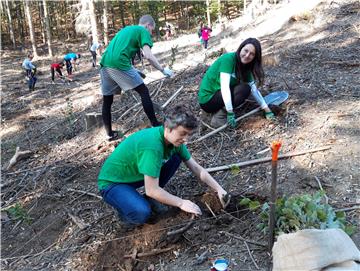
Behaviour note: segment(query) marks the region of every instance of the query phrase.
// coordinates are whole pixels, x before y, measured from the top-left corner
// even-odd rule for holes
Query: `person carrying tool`
[[[192,158],[185,144],[198,125],[197,118],[183,105],[177,105],[168,112],[163,126],[148,128],[139,131],[126,138],[113,152],[103,164],[98,177],[98,188],[104,201],[116,209],[121,220],[128,225],[140,225],[147,222],[153,214],[163,213],[165,208],[164,204],[177,207],[186,212],[198,215],[202,214],[201,210],[198,205],[189,200],[183,199],[167,192],[164,188],[179,167],[182,161],[198,179],[207,185],[216,192],[219,199],[224,208],[227,204],[225,200],[229,194],[223,189],[209,173]],[[145,195],[140,194],[136,189],[145,186]]]
[[[36,66],[32,63],[33,55],[31,52],[27,54],[27,58],[23,61],[22,66],[24,68],[26,76],[28,79],[28,83],[29,91],[34,91],[35,86],[37,79],[36,75],[35,77],[36,71]]]
[[[55,75],[55,73],[56,71],[59,76],[59,77],[63,79],[63,77],[61,69],[62,69],[64,65],[63,61],[59,62],[56,62],[51,64],[51,75],[52,83],[54,83]]]
[[[101,92],[103,96],[103,101],[102,114],[105,131],[109,141],[116,139],[118,136],[118,132],[112,130],[111,119],[111,106],[113,102],[114,93],[122,90],[124,91],[134,89],[140,95],[143,108],[153,127],[161,125],[156,118],[152,102],[147,88],[138,72],[131,64],[132,57],[141,49],[145,58],[148,59],[151,65],[163,73],[166,77],[171,77],[173,73],[169,68],[164,68],[158,61],[151,51],[153,44],[151,37],[152,32],[155,28],[155,20],[149,15],[145,15],[140,18],[139,25],[127,26],[118,32],[112,40],[103,55],[100,64]]]
[[[102,43],[95,42],[94,41],[89,49],[92,56],[92,67],[96,67],[97,51],[101,56],[101,53]]]
[[[72,77],[71,76],[74,68],[75,71],[76,60],[81,58],[81,55],[79,54],[73,53],[69,53],[64,56],[64,60],[66,64],[67,74],[68,72],[68,77]]]
[[[210,66],[202,80],[198,94],[198,101],[201,107],[205,112],[213,114],[211,122],[212,127],[220,127],[227,123],[234,128],[236,127],[236,119],[233,109],[242,104],[251,93],[254,98],[264,112],[267,119],[273,119],[274,115],[269,108],[261,94],[257,88],[254,77],[262,84],[264,75],[262,67],[262,55],[260,42],[254,38],[248,38],[240,44],[236,52],[225,53],[221,56]]]

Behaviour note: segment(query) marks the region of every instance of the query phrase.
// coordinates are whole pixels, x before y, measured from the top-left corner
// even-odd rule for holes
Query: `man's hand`
[[[166,67],[167,68],[164,68],[162,72],[165,76],[170,77],[173,75],[173,71]]]
[[[233,128],[237,127],[236,126],[236,124],[235,113],[231,112],[227,112],[227,121],[228,125],[229,125]]]
[[[180,206],[178,207],[182,210],[186,212],[195,214],[196,215],[200,215],[202,214],[201,210],[198,205],[189,200],[182,200],[182,202]]]

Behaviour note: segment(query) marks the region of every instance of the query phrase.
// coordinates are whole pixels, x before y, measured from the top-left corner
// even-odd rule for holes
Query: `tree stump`
[[[87,113],[85,116],[85,121],[86,129],[87,131],[96,127],[101,127],[103,123],[102,118],[102,114],[100,113],[93,112],[91,113]]]

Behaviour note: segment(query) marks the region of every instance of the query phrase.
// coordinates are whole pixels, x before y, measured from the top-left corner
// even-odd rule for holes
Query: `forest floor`
[[[215,172],[213,175],[225,189],[234,195],[226,212],[220,208],[207,189],[201,185],[182,166],[166,189],[181,197],[193,200],[202,207],[203,213],[184,234],[169,238],[166,233],[190,222],[189,215],[174,209],[151,223],[131,230],[123,228],[112,209],[102,201],[97,190],[97,175],[102,164],[116,145],[105,143],[102,128],[85,130],[85,113],[101,112],[99,70],[91,67],[90,55],[80,42],[71,48],[84,55],[72,82],[63,83],[58,78],[54,86],[50,81],[50,59],[42,58],[35,62],[39,68],[38,82],[35,91],[29,93],[20,66],[24,56],[20,52],[1,50],[2,95],[1,136],[2,177],[1,184],[1,270],[210,270],[212,259],[221,257],[230,260],[230,270],[266,270],[271,264],[271,259],[265,248],[253,243],[266,243],[267,239],[256,227],[259,222],[258,215],[240,207],[238,203],[244,196],[264,201],[268,200],[271,180],[271,167],[269,163],[233,170]],[[243,33],[251,33],[261,40],[264,52],[266,83],[261,89],[264,95],[277,90],[286,90],[290,95],[276,121],[269,122],[258,113],[242,120],[236,129],[227,129],[202,141],[188,145],[194,158],[206,168],[225,165],[271,155],[267,149],[273,140],[282,139],[281,153],[306,150],[324,146],[332,147],[327,150],[279,161],[278,170],[278,195],[289,195],[317,192],[321,183],[334,209],[359,206],[360,154],[360,61],[360,23],[359,19],[360,5],[356,0],[325,0],[310,10],[303,11],[287,19],[285,24],[271,32],[272,19],[277,17],[275,13],[261,15],[255,23],[230,31],[219,32],[209,43],[211,48],[206,52],[196,43],[178,47],[174,65],[175,77],[161,80],[160,73],[147,70],[147,81],[154,102],[161,105],[178,89],[183,86],[178,96],[164,109],[183,102],[190,105],[203,121],[194,139],[211,131],[202,115],[196,98],[199,84],[206,69],[226,47],[222,41],[227,38],[235,48],[243,39]],[[150,124],[139,104],[131,109],[139,98],[129,91],[115,97],[112,109],[114,126],[128,135]],[[7,169],[8,163],[17,148],[31,151],[31,155]],[[359,209],[346,212],[348,221],[359,227]],[[239,116],[257,107],[251,100],[237,112]],[[265,24],[269,27],[266,34],[256,35],[258,27]],[[165,54],[170,55],[175,42],[171,40],[167,46]],[[360,235],[357,231],[351,238],[360,247]],[[153,249],[164,249],[150,256],[141,256],[141,253],[157,252]],[[246,242],[233,238],[235,234],[253,242]],[[214,210],[214,216],[205,205],[205,201]],[[58,51],[63,53],[64,47],[58,42]]]

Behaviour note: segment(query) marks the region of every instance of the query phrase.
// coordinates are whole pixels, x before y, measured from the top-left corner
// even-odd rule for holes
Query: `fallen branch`
[[[329,199],[325,193],[325,191],[323,188],[321,183],[317,176],[314,176],[315,180],[316,180],[321,191],[324,191],[324,193],[325,203],[328,204],[329,200]]]
[[[239,240],[256,245],[264,247],[267,247],[267,244],[262,243],[254,241],[244,238],[240,236],[234,235],[228,232],[222,231],[218,232],[221,234],[224,234],[230,237],[232,237]]]
[[[183,88],[183,86],[181,86],[168,100],[160,107],[163,109],[176,97]]]
[[[93,193],[85,191],[73,189],[71,188],[69,188],[66,190],[74,192],[88,195],[98,198],[98,199],[102,199],[102,197]]]
[[[224,124],[224,125],[205,135],[199,138],[194,141],[188,143],[193,143],[198,142],[207,138],[225,129],[228,125],[229,124]],[[247,117],[261,110],[261,108],[259,107],[237,118],[236,121],[237,122],[242,119]]]
[[[349,211],[356,210],[360,209],[360,205],[356,206],[346,208],[336,209],[335,212],[344,212]]]
[[[244,167],[252,165],[254,165],[271,161],[272,157],[264,157],[266,158],[262,158],[236,163],[217,167],[209,168],[205,169],[209,172],[212,172],[226,170],[230,169],[234,167]],[[311,153],[328,150],[332,147],[328,146],[327,147],[323,147],[297,152],[290,153],[278,156],[278,159],[283,159],[291,157],[298,156],[310,153]]]
[[[160,249],[155,249],[149,252],[139,253],[136,254],[136,257],[145,257],[152,256],[167,252],[173,249],[173,247],[168,247],[170,248]],[[133,260],[134,254],[134,253],[130,255],[126,255],[122,256],[125,258],[132,258]]]
[[[14,156],[10,159],[9,164],[6,169],[7,170],[8,170],[12,167],[19,161],[24,158],[28,157],[32,152],[33,151],[20,151],[20,147],[16,147],[16,150]]]
[[[193,214],[190,221],[191,222],[189,222],[183,227],[176,230],[171,231],[167,232],[167,236],[173,236],[171,235],[181,234],[188,230],[195,222],[194,220],[195,216]]]
[[[254,264],[257,270],[258,269],[259,271],[259,268],[255,261],[255,259],[254,259],[252,254],[246,241],[244,241],[244,243],[249,254],[251,259]]]
[[[83,230],[85,229],[90,225],[85,223],[81,220],[81,219],[76,216],[72,215],[69,211],[68,214],[69,216],[75,224],[81,229],[79,230]]]
[[[217,218],[215,214],[211,208],[205,200],[205,204],[206,206],[209,210],[210,211],[214,218]]]

